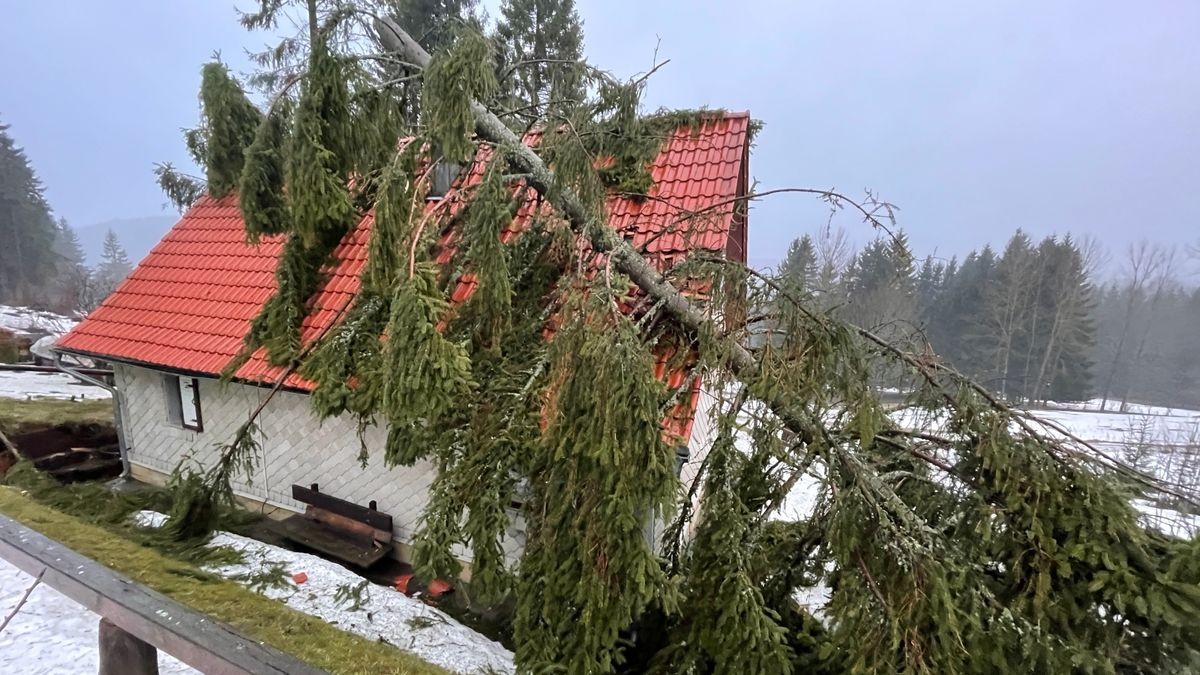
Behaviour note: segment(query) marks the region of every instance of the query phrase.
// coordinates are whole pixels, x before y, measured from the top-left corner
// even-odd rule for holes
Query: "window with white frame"
[[[164,398],[166,403],[167,419],[170,424],[196,431],[202,431],[203,427],[200,398],[200,387],[197,379],[172,375],[163,375]]]

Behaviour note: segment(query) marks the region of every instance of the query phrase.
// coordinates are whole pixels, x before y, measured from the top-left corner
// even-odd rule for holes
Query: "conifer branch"
[[[594,216],[570,188],[558,185],[554,174],[534,151],[526,145],[494,114],[478,101],[472,100],[470,106],[480,136],[505,148],[509,162],[516,170],[529,175],[528,184],[562,213],[573,231],[588,238],[596,253],[612,255],[617,270],[623,273],[651,298],[658,302],[687,329],[701,334],[710,321],[702,310],[675,287],[650,263],[606,223],[596,223]],[[432,62],[429,53],[389,17],[376,17],[375,26],[383,46],[423,68]],[[786,424],[806,442],[812,442],[820,435],[819,426],[806,411],[798,409],[781,395],[768,395],[763,400]],[[752,383],[761,373],[761,366],[750,352],[740,345],[731,344],[728,362],[734,373],[745,382]]]

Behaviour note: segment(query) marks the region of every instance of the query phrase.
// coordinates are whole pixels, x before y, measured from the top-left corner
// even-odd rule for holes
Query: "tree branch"
[[[471,106],[479,136],[505,147],[510,164],[518,171],[529,175],[528,184],[562,213],[573,231],[588,238],[594,251],[611,255],[616,269],[626,275],[648,296],[659,303],[685,328],[701,334],[710,321],[704,313],[627,242],[607,223],[593,223],[591,215],[576,194],[567,187],[558,185],[554,174],[531,149],[494,114],[478,101],[472,101]],[[402,58],[424,68],[431,62],[430,54],[389,17],[376,17],[375,27],[384,47],[400,54]],[[807,444],[820,434],[819,426],[806,411],[799,409],[778,392],[763,396],[764,403]],[[735,344],[730,347],[729,366],[742,383],[753,383],[760,374],[760,365],[751,353],[741,346]]]

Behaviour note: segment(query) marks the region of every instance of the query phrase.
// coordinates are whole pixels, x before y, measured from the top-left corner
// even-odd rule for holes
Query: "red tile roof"
[[[250,322],[275,289],[274,272],[283,237],[267,237],[258,245],[247,244],[235,195],[218,200],[203,196],[101,305],[57,343],[60,350],[200,375],[217,375],[239,350]],[[746,190],[749,116],[742,112],[704,122],[699,129],[680,129],[666,141],[650,168],[654,183],[647,199],[610,198],[608,206],[612,225],[663,270],[695,250],[725,251],[734,258],[745,260],[745,225],[734,215],[731,200]],[[358,290],[373,216],[368,213],[337,247],[327,281],[302,324],[302,341],[310,340],[333,321]],[[235,373],[235,378],[256,383],[273,382],[280,372],[268,365],[261,349]],[[474,279],[466,274],[452,294],[454,302],[465,300],[474,289]],[[505,239],[521,229],[534,208],[532,200],[521,208]],[[691,418],[690,409],[669,425],[687,438]],[[483,161],[477,161],[462,181],[468,185],[481,179]],[[311,390],[310,383],[293,374],[285,384],[297,390]],[[452,247],[451,235],[445,235],[439,261],[447,261]],[[679,223],[681,213],[705,212],[707,216]],[[682,384],[682,373],[662,375],[673,387]],[[693,400],[698,392],[698,381],[692,382]]]

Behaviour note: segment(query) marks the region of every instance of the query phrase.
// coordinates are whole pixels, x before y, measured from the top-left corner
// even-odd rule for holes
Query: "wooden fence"
[[[0,514],[0,556],[100,617],[100,675],[139,675],[157,672],[157,649],[204,673],[216,675],[267,674],[310,675],[324,672],[277,650],[263,645],[241,634],[231,627],[195,611],[108,568],[27,527]]]

